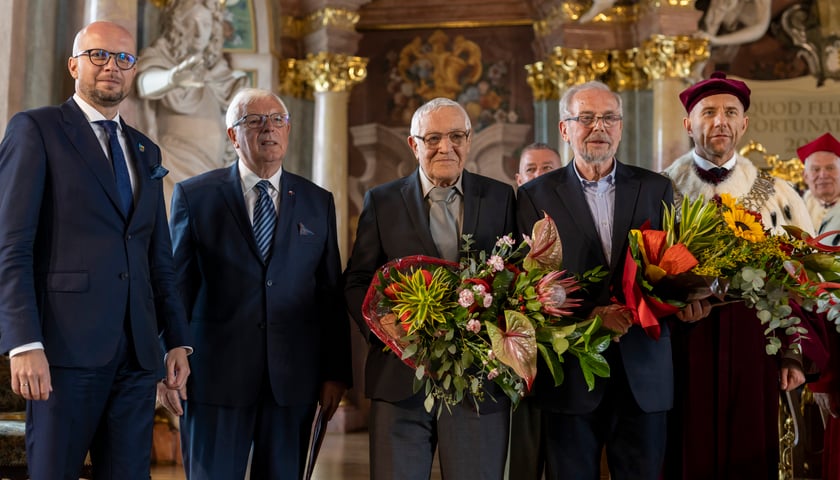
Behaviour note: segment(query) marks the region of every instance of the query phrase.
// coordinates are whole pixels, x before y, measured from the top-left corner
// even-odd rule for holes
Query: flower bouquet
[[[469,395],[476,404],[484,399],[484,381],[494,381],[515,404],[530,391],[537,372],[537,354],[543,358],[557,386],[563,381],[562,359],[568,354],[576,356],[591,390],[596,376],[607,377],[610,369],[601,353],[609,344],[612,333],[601,327],[601,319],[582,320],[571,317],[572,310],[582,302],[574,296],[588,285],[602,280],[606,274],[600,267],[576,278],[561,271],[562,247],[555,223],[547,216],[534,225],[532,234],[517,246],[511,236],[500,237],[491,252],[472,251],[472,238],[464,236],[464,256],[458,264],[427,256],[416,256],[394,260],[380,268],[370,286],[362,307],[363,314],[372,332],[409,366],[415,369],[415,390],[424,389],[426,410],[431,411],[436,400],[449,407],[462,401]]]
[[[727,193],[706,202],[702,197],[692,201],[685,197],[679,210],[668,206],[663,219],[663,231],[644,228],[631,231],[623,279],[624,294],[639,323],[647,329],[657,318],[674,313],[691,301],[711,297],[719,304],[732,301],[743,301],[747,307],[754,309],[768,340],[766,352],[772,355],[783,345],[776,332],[783,332],[796,343],[799,336],[809,332],[800,325],[801,319],[792,315],[791,300],[804,306],[814,302],[832,283],[815,283],[809,279],[840,270],[825,264],[828,248],[819,243],[820,237],[813,239],[800,230],[789,227],[785,235],[772,235],[762,227],[760,214],[744,208]],[[816,271],[814,264],[822,265]]]

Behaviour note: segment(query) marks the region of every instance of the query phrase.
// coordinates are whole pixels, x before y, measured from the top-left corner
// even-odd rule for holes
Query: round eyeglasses
[[[422,141],[426,147],[430,148],[437,147],[445,136],[448,138],[450,145],[458,147],[467,139],[470,133],[469,131],[453,131],[446,134],[432,133],[424,136],[412,135],[413,137]]]
[[[259,129],[264,127],[268,119],[270,119],[272,125],[276,128],[282,128],[289,124],[290,115],[287,113],[277,113],[275,114],[247,114],[237,120],[232,126],[233,127],[243,125],[248,129]]]
[[[110,60],[113,57],[118,68],[122,70],[128,70],[134,67],[137,60],[136,56],[125,52],[112,52],[102,49],[89,49],[78,53],[72,57],[76,58],[83,56],[87,56],[92,64],[99,66],[107,65]]]
[[[600,116],[589,114],[585,114],[574,117],[567,118],[563,121],[575,121],[586,127],[594,127],[599,120],[601,120],[605,128],[610,128],[622,120],[622,116],[617,114],[607,114]]]

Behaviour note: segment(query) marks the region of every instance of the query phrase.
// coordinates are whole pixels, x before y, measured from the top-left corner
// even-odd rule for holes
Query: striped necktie
[[[269,192],[271,186],[268,180],[262,180],[256,184],[256,188],[259,192],[259,196],[255,205],[253,226],[256,243],[262,255],[263,260],[267,260],[271,249],[276,222],[276,214],[274,205]]]

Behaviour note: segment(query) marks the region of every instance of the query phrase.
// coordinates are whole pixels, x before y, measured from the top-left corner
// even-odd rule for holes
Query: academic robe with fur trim
[[[688,327],[680,323],[672,332],[675,379],[675,405],[669,421],[669,450],[666,457],[666,479],[745,479],[754,480],[777,478],[779,454],[777,429],[780,357],[766,355],[763,329],[753,310],[737,303],[714,308],[708,317]],[[782,225],[796,225],[809,232],[814,231],[808,211],[796,191],[785,181],[762,175],[749,159],[739,156],[729,176],[718,185],[706,182],[697,175],[692,154],[688,153],[675,161],[665,172],[675,182],[675,196],[680,202],[683,195],[695,200],[701,194],[706,200],[726,192],[761,214],[763,225],[777,233],[783,232]],[[810,347],[803,344],[806,356]]]

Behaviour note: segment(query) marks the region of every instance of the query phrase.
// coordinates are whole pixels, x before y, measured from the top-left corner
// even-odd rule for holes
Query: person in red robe
[[[672,333],[675,379],[675,406],[669,417],[669,435],[664,478],[669,479],[761,480],[778,478],[779,447],[777,426],[779,394],[799,387],[805,381],[800,348],[784,348],[777,357],[766,354],[764,329],[754,311],[739,303],[715,306],[709,316],[689,326],[677,325]],[[815,230],[803,201],[792,187],[761,172],[747,159],[737,153],[736,147],[747,128],[750,91],[745,83],[716,72],[711,78],[693,85],[679,95],[688,115],[682,123],[694,142],[694,149],[677,159],[664,173],[674,181],[676,204],[680,203],[681,197],[709,199],[726,192],[749,209],[760,213],[765,228],[781,234],[783,225],[795,225],[810,233]],[[802,339],[801,349],[807,354],[809,339]]]

